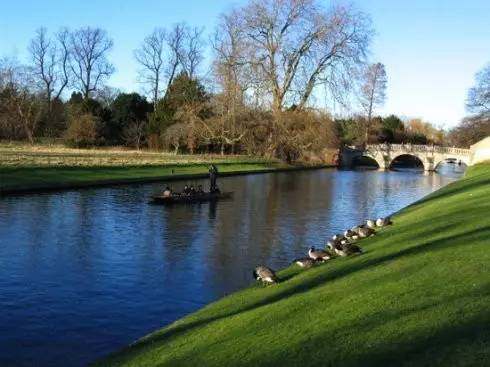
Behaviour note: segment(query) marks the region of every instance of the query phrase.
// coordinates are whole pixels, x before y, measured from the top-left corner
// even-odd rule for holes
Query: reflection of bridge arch
[[[470,164],[471,154],[469,149],[454,148],[425,145],[399,144],[381,144],[379,145],[369,145],[364,149],[344,148],[342,152],[342,162],[344,166],[350,167],[354,158],[360,156],[366,156],[375,160],[381,169],[388,169],[396,157],[403,155],[409,155],[417,157],[422,163],[425,171],[433,171],[442,162],[449,158],[455,159],[469,166]]]

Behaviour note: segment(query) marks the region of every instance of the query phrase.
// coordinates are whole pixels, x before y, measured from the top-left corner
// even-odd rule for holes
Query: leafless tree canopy
[[[336,6],[326,9],[320,1],[312,0],[252,0],[246,6],[231,13],[241,15],[234,18],[243,38],[242,47],[247,48],[242,60],[253,67],[257,85],[265,86],[273,109],[276,113],[282,111],[287,107],[294,105],[299,109],[306,107],[316,87],[322,83],[336,89],[347,86],[351,69],[364,61],[372,32],[368,17],[350,7]]]
[[[69,65],[70,53],[68,41],[69,34],[66,29],[61,30],[54,39],[48,36],[46,28],[39,28],[36,33],[29,46],[29,52],[31,56],[32,62],[33,73],[38,83],[43,90],[46,97],[48,112],[51,112],[51,104],[52,98],[59,98],[69,83]]]
[[[140,82],[144,84],[147,88],[152,97],[154,106],[155,106],[163,91],[166,92],[177,74],[181,71],[186,71],[191,78],[194,78],[203,59],[203,52],[204,44],[202,38],[202,29],[198,28],[192,28],[184,23],[180,23],[175,25],[168,31],[163,28],[157,28],[148,36],[144,40],[139,49],[135,50],[134,54],[135,58],[142,68],[139,71]]]
[[[476,85],[469,90],[468,95],[467,104],[468,111],[483,114],[490,114],[490,64],[489,64],[476,75]]]
[[[360,99],[361,104],[367,115],[368,121],[371,121],[373,110],[376,106],[380,106],[384,104],[386,97],[386,93],[387,77],[384,65],[381,63],[375,63],[367,66],[363,73],[361,80]]]
[[[71,68],[74,78],[74,86],[81,92],[85,99],[90,97],[91,93],[95,91],[114,71],[114,66],[107,60],[107,55],[113,46],[113,42],[104,30],[97,28],[85,27],[71,33],[70,40],[71,51],[72,57]]]

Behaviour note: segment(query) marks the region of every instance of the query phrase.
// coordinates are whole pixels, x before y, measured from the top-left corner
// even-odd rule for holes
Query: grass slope
[[[394,225],[382,231],[376,236],[361,242],[366,254],[356,257],[336,259],[304,272],[293,267],[280,271],[281,283],[271,286],[256,285],[228,296],[146,337],[124,350],[101,362],[101,366],[332,366],[376,366],[385,365],[408,366],[436,365],[443,366],[481,366],[490,364],[490,163],[472,167],[466,178],[449,185],[402,211],[394,217]]]

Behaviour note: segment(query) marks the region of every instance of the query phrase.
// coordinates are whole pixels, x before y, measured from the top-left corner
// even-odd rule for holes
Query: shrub
[[[79,148],[84,147],[92,146],[96,143],[97,139],[97,122],[96,117],[89,113],[85,113],[80,115],[70,115],[68,121],[68,128],[65,133],[65,143],[70,146]]]

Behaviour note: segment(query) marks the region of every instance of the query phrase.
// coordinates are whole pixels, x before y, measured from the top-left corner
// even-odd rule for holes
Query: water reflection
[[[278,269],[288,265],[292,259],[304,253],[310,245],[321,245],[327,235],[338,232],[367,218],[391,213],[458,177],[453,165],[446,174],[416,174],[404,172],[342,171],[329,170],[244,176],[222,179],[220,186],[236,193],[233,200],[189,206],[166,207],[147,205],[148,197],[160,189],[162,184],[135,185],[6,198],[0,199],[0,323],[0,365],[53,365],[63,360],[65,366],[81,365],[117,349],[143,335],[251,282],[251,269],[258,264],[266,264]],[[196,179],[194,185],[205,183]]]

